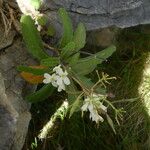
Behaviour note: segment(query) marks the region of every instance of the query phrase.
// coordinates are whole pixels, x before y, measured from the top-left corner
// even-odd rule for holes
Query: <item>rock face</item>
[[[44,0],[44,6],[49,15],[51,20],[54,21],[57,26],[59,25],[58,21],[58,17],[56,14],[57,10],[61,7],[65,7],[70,13],[75,24],[78,22],[84,22],[88,30],[93,30],[97,29],[111,26],[115,26],[123,28],[137,25],[142,24],[146,24],[150,23],[150,1],[148,0]]]
[[[0,45],[0,150],[21,150],[25,140],[26,135],[28,128],[29,122],[31,118],[30,111],[29,113],[30,106],[23,98],[23,94],[27,89],[29,90],[25,81],[23,81],[16,70],[17,66],[22,64],[23,63],[33,64],[34,61],[29,57],[21,39],[16,37],[15,36],[15,32],[11,31],[7,37],[9,36],[9,38],[5,38],[3,30],[2,25],[0,25],[0,43],[4,43]]]

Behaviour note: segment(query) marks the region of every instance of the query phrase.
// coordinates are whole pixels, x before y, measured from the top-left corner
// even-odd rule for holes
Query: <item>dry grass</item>
[[[14,8],[12,7],[12,3],[16,4],[15,3],[15,0],[14,2],[12,1],[8,1],[10,0],[6,1],[0,0],[0,15],[1,21],[4,27],[5,35],[6,36],[7,36],[9,32],[12,28],[13,27],[16,31],[20,33],[21,29],[20,31],[20,26],[17,16],[19,16],[20,15],[18,9],[19,8]],[[18,5],[14,6],[17,7],[17,6]]]

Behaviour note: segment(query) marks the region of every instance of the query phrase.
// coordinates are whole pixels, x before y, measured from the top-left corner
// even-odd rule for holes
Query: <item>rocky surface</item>
[[[1,36],[0,45],[0,150],[21,150],[25,140],[26,135],[28,128],[29,122],[31,118],[30,111],[29,113],[30,105],[23,98],[22,94],[26,91],[30,89],[24,80],[20,77],[18,72],[16,71],[16,67],[24,63],[27,64],[33,64],[34,62],[27,53],[27,52],[21,38],[19,38],[15,35],[15,31],[10,31],[9,35],[5,36],[4,37],[3,27],[4,26],[0,25],[0,38]]]
[[[123,28],[137,25],[142,24],[146,24],[150,23],[150,1],[148,0],[44,0],[44,5],[43,5],[48,14],[50,19],[53,22],[59,27],[58,17],[56,11],[57,13],[58,8],[63,7],[65,7],[70,13],[75,24],[78,22],[84,22],[88,30],[93,30],[106,27],[115,26]]]

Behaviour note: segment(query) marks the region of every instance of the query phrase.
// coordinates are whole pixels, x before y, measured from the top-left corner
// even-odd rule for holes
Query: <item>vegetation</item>
[[[150,148],[149,136],[150,128],[150,122],[149,115],[147,110],[150,106],[148,102],[144,99],[148,97],[149,81],[150,80],[143,75],[143,71],[145,68],[145,62],[149,59],[150,39],[148,34],[143,33],[140,27],[123,30],[118,36],[115,44],[117,45],[117,52],[115,46],[111,46],[99,52],[99,47],[91,47],[88,43],[84,49],[86,42],[86,32],[83,24],[79,23],[74,33],[71,21],[66,11],[61,8],[58,12],[63,25],[63,34],[61,39],[54,47],[48,46],[50,55],[44,51],[43,41],[34,25],[35,23],[32,17],[24,14],[21,19],[23,37],[29,52],[40,62],[40,66],[19,66],[18,70],[23,72],[21,74],[24,79],[33,84],[42,83],[46,79],[44,83],[48,81],[45,73],[48,73],[51,77],[53,72],[58,81],[58,72],[54,73],[57,67],[63,72],[69,83],[63,81],[65,85],[65,88],[59,84],[55,85],[52,81],[45,85],[41,84],[38,86],[39,90],[37,92],[27,96],[26,100],[33,103],[31,111],[32,113],[32,118],[26,143],[23,149],[50,149],[87,150],[97,149],[112,150],[128,149],[133,150],[144,150]],[[87,112],[82,118],[81,115],[80,110],[85,111],[84,107],[89,99],[93,101],[92,105],[96,106],[93,93],[94,94],[98,95],[98,100],[101,107],[96,109],[98,112],[98,119],[90,117],[95,123],[89,120],[89,115]],[[85,52],[88,50],[87,48],[92,49],[97,52],[85,58]],[[63,105],[64,99],[68,98],[69,108]],[[102,72],[106,72],[110,75],[117,78],[117,80],[112,80],[112,78]],[[98,123],[103,121],[103,118],[106,118],[108,122]],[[91,116],[92,112],[88,107],[90,114]],[[59,90],[64,92],[58,94]],[[145,88],[140,88],[142,84]],[[94,70],[100,70],[101,74],[97,71]],[[111,84],[108,82],[111,78]],[[58,88],[58,92],[54,89]],[[39,133],[42,128],[43,129],[39,135]],[[39,20],[37,16],[36,21]],[[111,55],[113,56],[108,59]],[[104,113],[99,113],[100,111]]]

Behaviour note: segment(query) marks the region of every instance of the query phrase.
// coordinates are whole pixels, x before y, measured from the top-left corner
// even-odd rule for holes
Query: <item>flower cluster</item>
[[[44,74],[44,78],[43,83],[47,84],[50,83],[55,87],[59,88],[58,89],[58,92],[62,92],[60,91],[65,90],[65,85],[69,85],[70,83],[70,81],[68,77],[67,76],[68,74],[66,70],[64,71],[62,70],[61,65],[57,65],[59,66],[56,66],[53,70],[54,73],[51,75],[47,73]]]
[[[27,1],[23,0],[16,0],[19,6],[19,7],[23,14],[30,15],[33,17],[34,16],[38,15],[39,13],[31,3],[31,0],[25,0]]]
[[[98,114],[103,113],[107,113],[107,107],[104,106],[100,100],[103,100],[105,97],[102,95],[96,94],[98,95],[94,94],[91,94],[91,95],[87,97],[84,101],[84,103],[82,107],[81,108],[82,111],[85,112],[83,111],[88,111],[89,109],[90,115],[90,120],[91,118],[93,122],[94,120],[97,124],[100,120],[102,122],[105,120]]]

